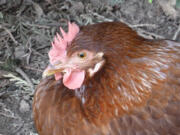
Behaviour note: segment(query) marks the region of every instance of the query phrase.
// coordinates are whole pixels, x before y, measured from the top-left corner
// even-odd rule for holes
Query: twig
[[[13,134],[16,134],[17,131],[21,129],[24,124],[24,120],[23,122],[21,118],[18,114],[15,113],[11,110],[7,108],[5,104],[1,103],[0,102],[0,107],[3,108],[1,112],[0,111],[0,115],[1,115],[8,118],[15,119],[21,121],[22,124],[17,128],[17,127],[16,125],[16,129]]]
[[[18,119],[18,117],[15,117],[14,111],[13,113],[10,109],[7,108],[5,104],[1,103],[0,102],[0,107],[4,108],[3,109],[3,111],[0,112],[0,115],[4,116],[9,118]],[[4,114],[3,112],[4,111]]]
[[[4,116],[4,117],[16,119],[14,116],[9,115],[5,113],[1,113],[0,111],[0,115]]]
[[[158,26],[155,24],[138,24],[134,25],[129,23],[122,19],[123,18],[118,17],[112,13],[110,13],[112,17],[117,19],[117,20],[126,24],[130,27],[132,28],[141,27],[151,27],[155,28]]]
[[[30,58],[32,53],[32,49],[31,48],[32,46],[31,41],[31,37],[29,37],[27,42],[26,45],[29,51],[29,52],[26,59],[27,64],[29,65]],[[29,48],[28,46],[29,43]]]
[[[16,131],[13,131],[13,134],[17,134],[23,127],[24,125],[24,121],[20,121],[22,122],[20,126],[19,127],[14,130]]]
[[[6,62],[0,61],[0,64],[4,64]]]
[[[31,48],[33,53],[34,53],[42,57],[43,58],[48,58],[44,56],[44,55],[32,48]]]
[[[51,46],[47,44],[47,45],[38,46],[36,49],[36,51],[43,50],[41,49],[49,48]]]
[[[29,84],[31,88],[32,92],[34,90],[34,86],[32,82],[25,72],[20,68],[18,67],[16,67],[15,71],[21,75]]]
[[[158,26],[155,24],[138,24],[134,25],[129,23],[122,19],[123,18],[118,17],[111,12],[112,13],[110,13],[112,17],[117,19],[117,20],[126,24],[130,27],[132,28],[143,27],[151,27],[155,28]]]
[[[176,40],[178,35],[179,35],[180,30],[180,26],[179,26],[173,37],[173,40]]]
[[[128,25],[133,28],[140,27],[151,27],[156,28],[158,26],[155,24],[138,24],[134,25]]]
[[[33,27],[46,28],[48,29],[52,27],[44,25],[35,24],[25,23],[21,23],[26,26],[27,25]],[[58,26],[59,26],[59,25],[58,24]]]
[[[102,21],[106,21],[111,22],[114,20],[104,17],[106,16],[103,16],[95,12],[92,12],[90,9],[89,12],[95,16],[99,17],[100,18],[104,20]]]
[[[1,92],[0,95],[0,97],[4,95],[6,92]]]
[[[23,68],[35,71],[41,72],[42,74],[43,70],[31,67],[25,66],[23,66]]]
[[[145,31],[141,29],[140,29],[136,32],[138,32],[138,34],[146,38],[153,39],[154,36],[156,39],[164,39],[164,36],[159,35],[149,32]]]
[[[13,42],[17,45],[18,43],[15,39],[11,32],[5,27],[4,28],[1,24],[0,27],[0,28],[5,30],[9,35]]]

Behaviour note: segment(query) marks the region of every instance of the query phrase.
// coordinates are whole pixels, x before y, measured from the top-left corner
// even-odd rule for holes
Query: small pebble
[[[20,108],[19,109],[21,113],[24,113],[29,111],[30,110],[30,106],[29,105],[25,100],[21,100],[20,104]]]
[[[30,96],[28,95],[26,95],[22,97],[26,100],[30,100]]]

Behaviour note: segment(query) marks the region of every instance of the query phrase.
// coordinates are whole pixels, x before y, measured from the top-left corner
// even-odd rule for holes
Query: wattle
[[[74,90],[81,87],[82,84],[84,80],[85,76],[85,71],[83,70],[77,71],[73,71],[70,69],[69,68],[65,74],[64,73],[63,80],[63,84],[68,88]]]

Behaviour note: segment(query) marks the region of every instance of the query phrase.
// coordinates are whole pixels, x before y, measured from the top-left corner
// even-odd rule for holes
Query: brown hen
[[[73,23],[69,23],[69,32],[65,33],[61,28],[62,37],[58,35],[54,38],[53,46],[49,54],[50,60],[50,64],[44,72],[44,77],[38,86],[34,98],[33,108],[35,124],[39,135],[180,135],[180,43],[168,40],[148,40],[141,37],[134,31],[125,24],[118,22],[106,22],[97,24],[79,27]]]

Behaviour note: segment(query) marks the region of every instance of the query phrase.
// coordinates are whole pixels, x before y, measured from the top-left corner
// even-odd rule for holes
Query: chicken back
[[[120,22],[105,22],[101,23],[79,27],[73,23],[69,23],[69,31],[67,34],[61,29],[62,36],[57,35],[54,40],[52,48],[49,54],[50,60],[50,64],[44,72],[44,77],[37,87],[34,97],[33,110],[35,124],[39,135],[180,135],[180,43],[168,40],[149,40],[139,36],[138,34],[126,25]]]

